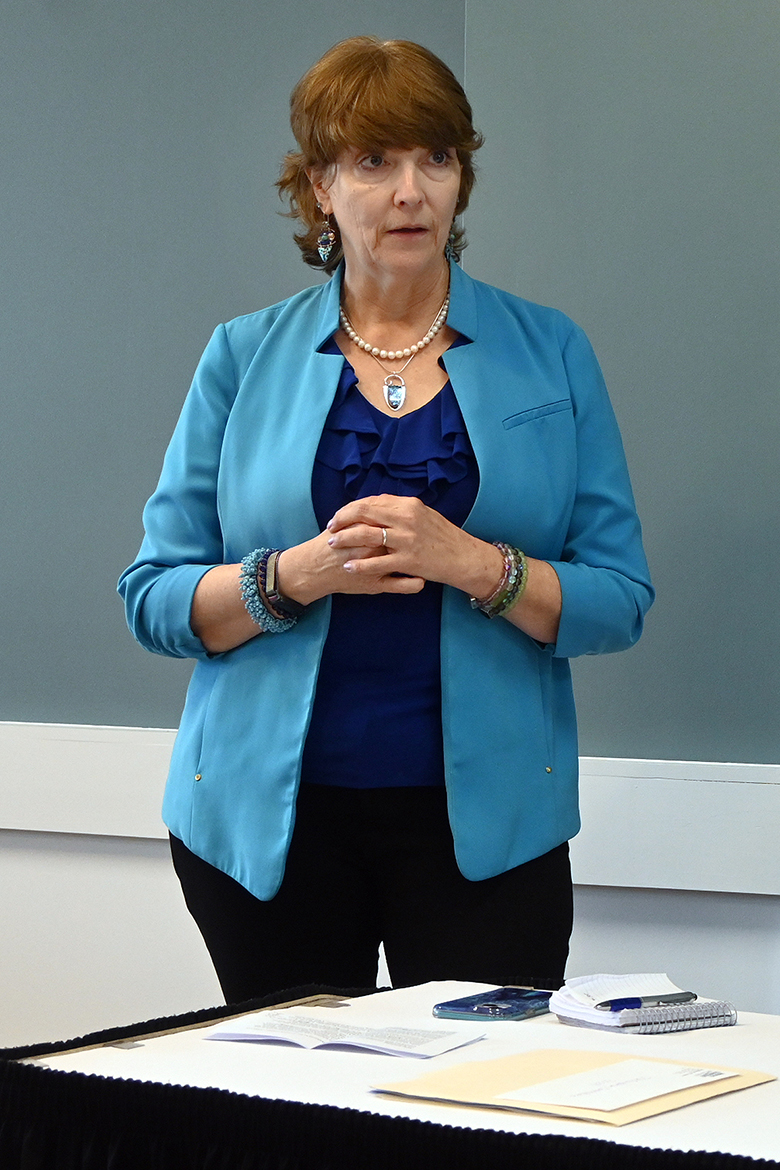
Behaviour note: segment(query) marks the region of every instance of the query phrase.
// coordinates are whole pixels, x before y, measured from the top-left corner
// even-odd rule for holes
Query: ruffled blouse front
[[[378,410],[360,393],[353,368],[347,363],[317,451],[313,487],[315,510],[322,527],[344,503],[363,497],[385,493],[417,497],[459,525],[465,521],[476,493],[466,480],[475,461],[460,409],[450,383],[422,408],[400,417],[391,417]]]
[[[305,748],[302,778],[307,782],[355,787],[375,787],[444,784],[441,725],[440,642],[441,585],[429,581],[418,595],[333,595],[330,627],[322,657],[312,717]],[[358,389],[355,372],[347,361],[319,443],[312,479],[312,499],[321,529],[341,506],[352,500],[382,493],[417,497],[458,526],[463,524],[476,498],[479,480],[477,466],[460,409],[449,381],[426,406],[400,417],[391,417],[373,407]]]

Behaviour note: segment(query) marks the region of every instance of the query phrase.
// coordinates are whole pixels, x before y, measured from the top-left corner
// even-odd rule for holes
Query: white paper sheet
[[[637,1059],[630,1059],[582,1073],[554,1079],[501,1094],[504,1099],[551,1105],[572,1106],[609,1111],[629,1106],[648,1099],[718,1080],[726,1079],[737,1074],[724,1070]]]
[[[642,973],[638,974],[604,974],[585,977],[576,977],[567,981],[564,988],[574,999],[589,1007],[594,1007],[598,1003],[613,999],[675,993],[681,990],[664,973]]]

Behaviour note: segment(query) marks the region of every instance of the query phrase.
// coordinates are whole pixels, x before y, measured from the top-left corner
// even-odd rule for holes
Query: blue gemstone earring
[[[330,216],[325,214],[325,219],[317,239],[317,249],[322,263],[326,264],[330,257],[337,240],[336,234],[330,222]],[[319,204],[317,204],[318,210],[322,210]]]
[[[444,254],[447,261],[452,261],[459,262],[459,257],[455,248],[456,239],[455,226],[455,221],[453,220],[445,247]]]

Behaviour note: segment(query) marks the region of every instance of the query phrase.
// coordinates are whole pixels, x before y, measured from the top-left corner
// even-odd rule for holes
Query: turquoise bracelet
[[[240,577],[241,587],[241,595],[248,613],[253,621],[263,632],[272,633],[284,632],[292,628],[297,622],[297,617],[292,616],[283,618],[278,617],[272,612],[263,595],[258,577],[264,578],[269,557],[279,550],[260,548],[253,551],[242,560]]]

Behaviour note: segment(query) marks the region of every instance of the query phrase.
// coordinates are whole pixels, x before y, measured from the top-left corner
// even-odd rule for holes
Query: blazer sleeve
[[[198,658],[212,657],[190,627],[192,599],[199,581],[212,568],[224,561],[223,541],[217,506],[217,480],[224,432],[236,391],[237,379],[224,325],[218,326],[203,354],[166,454],[158,486],[145,507],[143,516],[145,536],[136,560],[121,576],[117,588],[124,601],[128,626],[138,642],[148,650],[168,656]]]
[[[576,432],[576,492],[567,537],[560,559],[551,562],[561,582],[563,603],[557,643],[550,649],[557,658],[618,651],[630,647],[640,638],[646,613],[654,597],[620,434],[597,359],[585,334],[576,325],[564,343],[563,358],[570,387]]]

